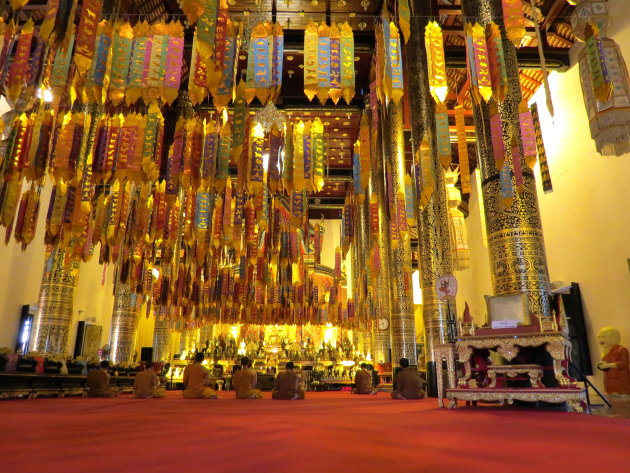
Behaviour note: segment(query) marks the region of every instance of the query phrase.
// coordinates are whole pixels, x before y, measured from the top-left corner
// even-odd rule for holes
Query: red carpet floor
[[[0,473],[116,473],[139,472],[233,473],[418,472],[437,473],[445,472],[624,473],[630,472],[630,420],[542,410],[491,407],[438,409],[436,400],[392,401],[385,392],[374,396],[353,396],[347,393],[309,393],[304,401],[273,401],[267,392],[263,401],[236,401],[229,392],[220,400],[183,400],[174,391],[166,399],[136,400],[127,395],[112,399],[49,399],[0,401]]]

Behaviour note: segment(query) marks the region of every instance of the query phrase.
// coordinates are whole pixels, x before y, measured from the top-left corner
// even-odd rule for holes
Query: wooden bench
[[[520,365],[491,365],[487,367],[487,375],[490,381],[489,388],[493,388],[497,387],[497,376],[502,384],[498,387],[503,387],[504,385],[505,378],[515,378],[520,374],[527,374],[532,388],[545,388],[541,381],[543,370],[542,365],[532,364],[522,364]]]

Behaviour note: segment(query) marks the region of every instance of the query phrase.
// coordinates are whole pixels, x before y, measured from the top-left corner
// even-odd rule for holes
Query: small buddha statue
[[[620,345],[620,334],[619,330],[613,327],[604,327],[599,330],[597,336],[598,342],[602,348],[602,361],[597,364],[597,368],[604,372],[604,380],[605,392],[608,394],[630,394],[630,385],[629,354],[628,349]]]

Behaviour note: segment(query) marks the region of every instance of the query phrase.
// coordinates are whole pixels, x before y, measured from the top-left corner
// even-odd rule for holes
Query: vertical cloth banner
[[[458,150],[460,170],[460,174],[462,189],[462,193],[467,193],[468,195],[471,191],[470,180],[470,173],[466,135],[464,111],[463,106],[459,105],[455,107],[455,118]]]

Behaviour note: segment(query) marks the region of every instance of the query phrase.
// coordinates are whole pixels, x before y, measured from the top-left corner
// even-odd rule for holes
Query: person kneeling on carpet
[[[209,370],[202,365],[205,356],[202,352],[195,353],[194,363],[189,365],[184,369],[183,382],[185,388],[183,392],[183,397],[187,399],[217,399],[218,397],[216,391],[209,387]]]
[[[110,378],[110,374],[108,373],[109,363],[106,359],[99,363],[99,368],[93,370],[88,373],[86,381],[86,387],[88,388],[87,397],[116,397],[118,394],[117,390],[109,387]]]
[[[279,373],[275,379],[273,392],[272,393],[272,398],[282,400],[291,400],[304,399],[305,395],[304,391],[300,387],[300,377],[294,370],[294,364],[290,361],[285,364],[286,371]]]
[[[361,369],[356,373],[355,378],[355,386],[352,390],[352,394],[377,394],[377,390],[374,389],[372,385],[372,376],[368,369],[367,363],[361,363],[360,367]]]
[[[255,371],[251,369],[251,361],[246,357],[241,358],[241,369],[233,374],[232,385],[236,393],[236,399],[262,399],[263,396],[260,390],[256,389],[257,381],[257,375]]]
[[[391,394],[392,399],[403,400],[420,399],[424,397],[423,385],[423,381],[418,371],[413,367],[409,367],[409,360],[405,358],[401,358],[399,363],[401,368],[398,372],[395,378],[395,388]]]
[[[134,397],[142,399],[155,398],[160,398],[165,397],[166,394],[164,389],[159,387],[160,383],[160,379],[153,367],[153,363],[149,361],[144,364],[144,370],[136,373],[134,381]]]

